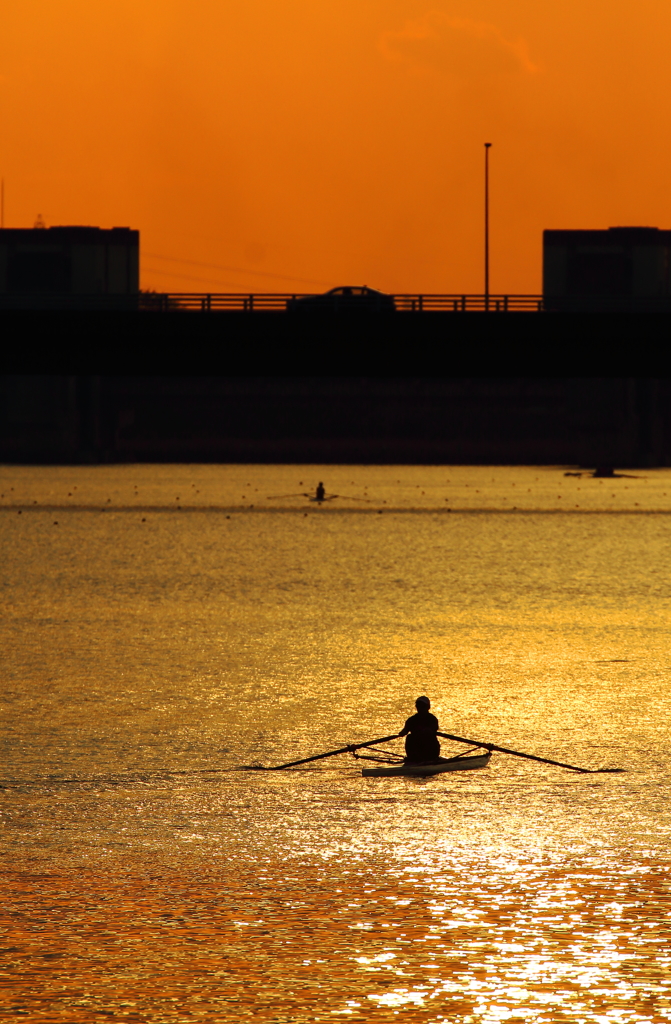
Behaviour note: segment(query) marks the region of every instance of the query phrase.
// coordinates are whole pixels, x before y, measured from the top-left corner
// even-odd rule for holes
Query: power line
[[[207,268],[240,274],[244,274],[299,282],[329,287],[331,282],[303,278],[296,276],[256,270],[248,268],[233,267],[224,265],[217,265],[204,262],[162,255],[143,251],[143,256],[164,261]]]
[[[209,278],[185,274],[177,270],[173,271],[150,268],[143,268],[143,275],[150,275],[169,276],[169,277],[199,282],[212,285],[216,285],[223,288],[229,288],[234,289],[240,286],[229,282],[223,282]]]

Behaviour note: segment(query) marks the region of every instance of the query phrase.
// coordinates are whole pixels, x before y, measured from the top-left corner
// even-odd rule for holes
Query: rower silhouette
[[[315,501],[321,502],[325,500],[325,488],[323,482],[319,482],[315,492]]]
[[[437,761],[440,756],[440,744],[437,737],[439,726],[437,718],[429,712],[430,704],[429,698],[421,695],[415,702],[417,710],[416,714],[408,718],[399,736],[406,736],[405,748],[406,752],[405,762],[409,764]]]

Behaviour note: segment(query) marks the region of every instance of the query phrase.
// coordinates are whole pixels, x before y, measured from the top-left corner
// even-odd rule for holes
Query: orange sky
[[[540,291],[542,229],[635,224],[671,228],[671,5],[665,0],[222,0],[1,0],[0,69],[0,175],[6,179],[6,226],[32,226],[38,212],[52,224],[127,225],[141,230],[143,287],[161,290],[316,290],[342,283],[364,284],[390,291],[482,291],[482,142],[492,141],[492,290],[513,292]]]

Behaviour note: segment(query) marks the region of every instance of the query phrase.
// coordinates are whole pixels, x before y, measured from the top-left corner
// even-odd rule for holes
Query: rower
[[[315,496],[316,501],[320,502],[325,500],[325,490],[323,482],[319,482],[319,483],[316,489]]]
[[[440,744],[436,735],[439,729],[438,719],[429,710],[431,701],[425,696],[419,696],[415,702],[417,710],[416,714],[408,718],[399,736],[406,736],[405,748],[406,754],[405,762],[410,764],[434,761],[440,757]]]

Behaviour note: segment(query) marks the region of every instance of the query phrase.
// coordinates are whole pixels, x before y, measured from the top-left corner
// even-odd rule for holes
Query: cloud
[[[494,24],[451,16],[438,10],[431,10],[419,19],[407,22],[401,30],[384,32],[379,41],[379,47],[383,55],[389,60],[406,64],[418,73],[437,73],[460,79],[486,78],[535,73],[540,69],[530,59],[526,42],[522,39],[508,40]]]

